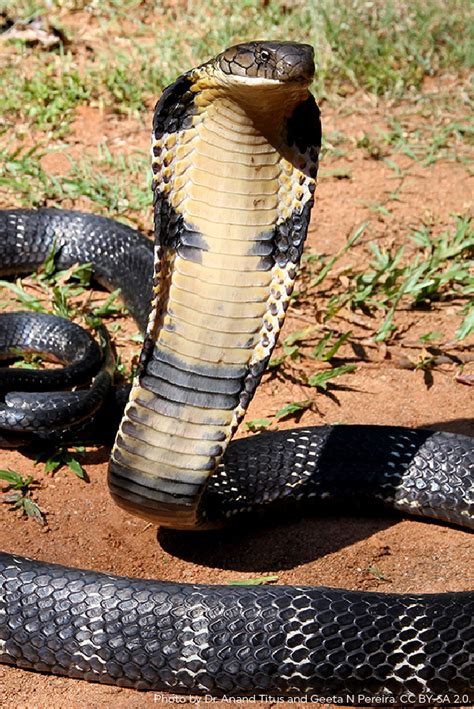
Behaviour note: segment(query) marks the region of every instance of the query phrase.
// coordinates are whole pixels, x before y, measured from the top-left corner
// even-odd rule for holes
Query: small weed
[[[5,70],[4,79],[8,84],[9,89],[3,96],[2,109],[7,125],[22,122],[26,123],[30,129],[54,132],[56,138],[66,135],[70,124],[74,117],[74,109],[79,105],[89,100],[91,96],[91,80],[81,75],[75,67],[74,59],[70,53],[49,54],[46,58],[35,50],[31,51],[26,46],[16,46],[17,57],[30,64],[30,68],[34,68],[33,72],[22,72],[13,57]]]
[[[20,355],[21,357],[19,360],[15,361],[14,365],[16,368],[34,370],[41,369],[44,361],[44,359],[41,355],[34,353],[25,353],[24,355]]]
[[[462,321],[460,327],[456,331],[455,335],[456,339],[460,341],[468,337],[474,333],[474,303],[471,299],[471,301],[467,303],[462,312],[465,316]]]
[[[349,169],[345,168],[335,168],[333,169],[324,169],[320,170],[319,175],[319,179],[324,180],[330,178],[340,180],[348,180],[352,179],[352,173]]]
[[[327,362],[330,362],[336,355],[343,344],[347,342],[353,331],[349,331],[340,335],[331,330],[325,334],[314,348],[311,356],[315,359]],[[330,340],[336,340],[333,342]]]
[[[252,432],[260,432],[266,430],[271,427],[273,423],[271,419],[267,418],[263,418],[257,419],[250,420],[245,423],[245,427]]]
[[[302,413],[310,408],[313,404],[313,399],[308,399],[298,402],[293,402],[286,405],[275,413],[274,418],[277,420],[283,420],[288,418],[297,417],[301,416]]]
[[[427,167],[440,160],[462,160],[471,143],[474,130],[470,124],[457,119],[446,121],[446,111],[438,118],[433,118],[429,121],[417,122],[414,126],[410,117],[401,121],[396,118],[390,118],[390,130],[382,136],[386,146],[409,157],[413,160]]]
[[[308,385],[317,389],[323,392],[327,390],[329,383],[334,383],[335,379],[346,374],[354,372],[357,368],[355,364],[345,364],[335,368],[318,372],[308,378]]]
[[[121,289],[116,289],[110,293],[105,302],[102,304],[93,308],[92,313],[95,318],[106,318],[118,315],[122,315],[126,313],[126,309],[124,305],[120,303],[117,303],[121,293]]]
[[[130,214],[136,221],[136,213],[151,208],[151,194],[147,187],[148,164],[146,155],[139,153],[127,157],[121,156],[112,156],[106,147],[101,146],[98,157],[85,154],[80,161],[74,161],[69,155],[70,170],[59,179],[41,168],[41,159],[47,152],[39,143],[31,147],[20,147],[12,149],[8,146],[0,147],[0,162],[2,169],[0,176],[0,188],[11,194],[13,199],[28,207],[43,207],[48,201],[59,202],[88,198],[92,205],[110,215],[122,216]],[[110,175],[112,169],[114,174]]]
[[[367,568],[367,570],[370,574],[379,580],[387,582],[390,582],[390,579],[380,570],[378,566],[374,565],[371,566]]]
[[[371,134],[364,132],[363,136],[357,140],[356,147],[365,150],[365,152],[371,159],[380,160],[388,154],[388,148],[385,146],[380,138],[374,137]]]
[[[436,341],[442,339],[443,335],[443,333],[436,331],[431,331],[419,336],[419,338],[420,342],[424,344],[425,344]]]
[[[354,246],[364,233],[368,226],[369,222],[363,222],[349,238],[344,246],[334,255],[329,258],[325,263],[321,256],[320,270],[316,277],[312,280],[311,285],[313,288],[322,283],[336,263]]]
[[[276,575],[268,575],[266,576],[262,576],[246,579],[229,581],[227,585],[240,586],[249,586],[263,585],[277,582],[280,576]]]
[[[75,308],[71,306],[68,298],[66,288],[55,285],[52,289],[52,299],[53,313],[61,317],[68,319],[73,319],[75,315]]]
[[[427,349],[423,348],[419,354],[416,362],[415,363],[415,369],[417,370],[426,371],[434,367],[436,363],[436,355],[430,353]]]
[[[283,340],[282,345],[284,358],[289,358],[298,361],[300,357],[300,344],[305,343],[313,334],[317,328],[310,325],[302,330],[293,332]]]
[[[15,283],[11,283],[0,279],[0,288],[4,288],[12,293],[16,302],[18,302],[22,307],[35,312],[45,313],[48,310],[38,298],[25,290],[22,284],[21,279],[17,279]]]
[[[74,449],[75,453],[72,453],[67,447],[60,447],[53,452],[45,453],[44,452],[39,455],[36,460],[36,464],[40,463],[44,463],[44,469],[45,473],[54,473],[62,467],[65,466],[78,477],[82,479],[86,479],[86,473],[77,457],[84,453],[84,448],[80,446],[75,446]]]
[[[9,470],[0,470],[0,480],[7,483],[6,491],[2,492],[1,501],[13,506],[14,509],[20,510],[28,517],[42,525],[46,524],[44,513],[31,496],[34,489],[38,487],[39,483],[31,476],[25,477],[15,471]]]

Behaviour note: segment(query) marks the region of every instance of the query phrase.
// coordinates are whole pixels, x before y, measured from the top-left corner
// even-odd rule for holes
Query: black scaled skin
[[[56,254],[55,261],[58,268],[65,269],[77,263],[94,263],[94,279],[109,289],[120,288],[122,297],[141,330],[145,329],[151,301],[153,272],[153,244],[136,230],[108,218],[79,212],[44,208],[39,210],[16,209],[12,210],[0,210],[0,272],[1,276],[29,273],[39,268],[54,250]]]

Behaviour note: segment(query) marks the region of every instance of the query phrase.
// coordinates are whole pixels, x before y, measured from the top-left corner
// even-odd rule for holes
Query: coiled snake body
[[[319,112],[308,89],[314,70],[312,49],[306,44],[255,42],[232,48],[183,76],[164,91],[155,111],[152,154],[156,240],[154,256],[147,241],[132,230],[106,219],[72,212],[12,210],[2,213],[2,273],[15,273],[38,267],[55,244],[58,266],[92,260],[98,281],[121,289],[125,301],[146,335],[139,368],[118,432],[109,467],[109,488],[118,504],[160,524],[181,529],[214,527],[247,510],[285,509],[290,504],[310,505],[317,499],[337,501],[353,494],[379,504],[468,526],[473,524],[469,496],[472,489],[474,447],[467,437],[389,427],[321,427],[267,434],[229,443],[260,380],[282,324],[301,255],[313,201],[320,137]],[[121,578],[0,554],[0,661],[22,667],[136,688],[215,694],[339,695],[347,701],[361,693],[400,700],[404,692],[435,697],[446,704],[473,698],[473,594],[393,595],[307,587],[246,587],[200,586]],[[88,399],[77,422],[68,424],[60,410],[77,408],[79,394],[64,391],[34,407],[34,394],[8,394],[0,408],[0,441],[9,446],[25,440],[83,431],[85,411],[94,408],[95,394]],[[17,329],[37,332],[51,325],[27,320]],[[106,367],[95,389],[109,385]],[[42,409],[46,409],[46,423],[37,423]]]

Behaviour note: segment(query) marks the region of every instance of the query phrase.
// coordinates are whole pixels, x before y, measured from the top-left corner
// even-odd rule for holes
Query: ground
[[[443,128],[464,118],[457,102],[451,113],[450,96],[458,98],[464,89],[462,77],[427,79],[416,98],[394,103],[359,92],[320,103],[326,141],[300,285],[280,339],[279,364],[263,379],[239,435],[249,435],[249,428],[340,423],[397,424],[474,435],[472,332],[459,339],[467,290],[457,297],[440,286],[440,296],[415,305],[411,298],[401,298],[393,320],[397,328],[378,338],[392,301],[376,309],[372,303],[386,297],[383,288],[359,308],[343,298],[353,278],[369,270],[370,243],[392,255],[405,244],[405,263],[411,265],[423,250],[408,237],[426,229],[432,242],[441,234],[459,232],[459,219],[468,220],[474,185],[457,132],[447,131],[444,142],[436,142]],[[370,591],[431,593],[472,589],[472,539],[464,530],[402,517],[356,516],[327,516],[282,522],[277,526],[239,529],[228,533],[187,535],[161,531],[115,507],[107,493],[106,476],[109,448],[89,448],[80,459],[88,478],[82,481],[65,466],[52,475],[20,452],[1,452],[1,466],[32,476],[41,483],[33,497],[47,515],[44,527],[1,505],[0,548],[30,557],[124,575],[204,583],[223,583],[266,575],[277,576],[277,583],[325,585]],[[1,702],[4,707],[86,707],[143,708],[177,703],[177,697],[102,686],[0,666]],[[116,117],[101,106],[78,106],[66,142],[42,156],[41,169],[59,179],[69,172],[71,160],[85,155],[98,160],[106,147],[114,159],[148,150],[150,111],[139,116]],[[133,325],[115,317],[119,351],[126,364],[140,349],[130,340]],[[357,367],[333,379],[326,390],[307,384],[310,376],[348,363]],[[350,236],[367,223],[355,246],[334,263],[324,282],[315,283],[329,257],[342,249]],[[338,352],[325,360],[310,354],[327,333],[331,344],[346,334]],[[78,196],[59,204],[87,209],[91,201]],[[339,294],[339,311],[328,320],[330,298]],[[12,206],[15,196],[0,193],[0,208]],[[280,409],[296,401],[296,412],[285,418]],[[210,702],[182,697],[178,703],[206,705]],[[135,217],[143,227],[149,229],[149,215]],[[469,249],[461,250],[467,270]],[[438,121],[441,110],[447,109],[447,119]],[[58,206],[58,200],[48,199],[45,204]],[[274,706],[272,700],[254,706]],[[321,698],[322,707],[335,706]],[[214,707],[229,706],[217,700]]]

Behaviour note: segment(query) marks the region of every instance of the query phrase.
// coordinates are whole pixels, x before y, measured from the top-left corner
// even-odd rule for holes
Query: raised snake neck
[[[293,503],[311,506],[316,499],[340,503],[356,495],[400,509],[472,526],[469,490],[472,486],[474,449],[470,438],[448,434],[379,427],[324,427],[281,432],[227,444],[258,384],[285,314],[309,219],[320,139],[318,110],[306,90],[314,68],[309,46],[258,42],[231,48],[211,62],[182,76],[164,92],[155,112],[153,148],[156,235],[154,297],[139,371],[114,449],[109,474],[110,488],[120,505],[166,525],[186,528],[221,522],[248,510],[284,509]],[[216,694],[337,695],[346,703],[357,703],[359,694],[378,696],[390,703],[422,696],[422,704],[465,704],[474,699],[472,663],[474,598],[472,593],[427,595],[364,593],[335,589],[281,586],[248,588],[190,585],[128,579],[38,562],[4,553],[0,555],[0,661],[32,669],[143,689]],[[144,322],[145,275],[151,272],[148,246],[126,228],[99,217],[45,210],[36,213],[14,210],[3,213],[6,273],[37,264],[32,255],[61,238],[61,259],[70,264],[82,244],[102,283],[120,284],[139,324]],[[88,229],[103,236],[98,246]],[[134,263],[127,272],[127,255]]]

